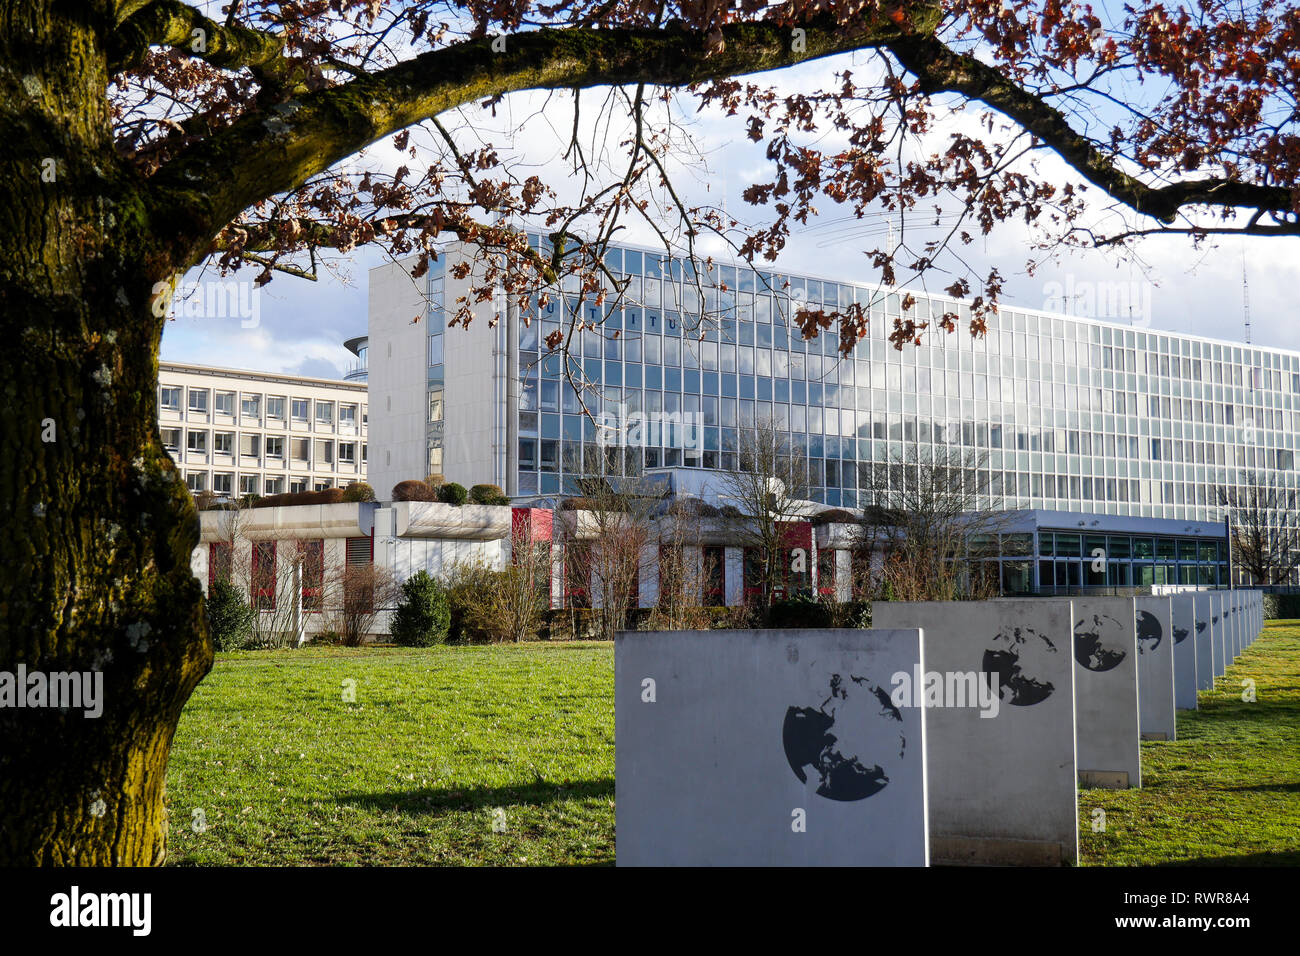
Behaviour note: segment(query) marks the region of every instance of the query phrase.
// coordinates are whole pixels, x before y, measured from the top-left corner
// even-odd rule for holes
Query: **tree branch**
[[[1223,179],[1190,180],[1154,187],[1122,171],[1112,158],[1099,150],[1090,140],[1076,132],[1058,109],[1012,82],[996,70],[968,54],[957,54],[933,36],[912,35],[887,43],[887,47],[918,80],[925,93],[953,92],[982,102],[1011,119],[1041,141],[1092,184],[1135,211],[1167,224],[1174,221],[1181,207],[1198,204],[1289,212],[1296,207],[1292,189]]]
[[[790,28],[770,23],[731,24],[723,28],[724,50],[710,54],[703,35],[673,30],[628,29],[624,30],[544,29],[506,36],[506,50],[494,53],[492,37],[469,41],[424,54],[381,71],[277,105],[271,111],[254,113],[178,156],[155,175],[153,184],[170,201],[180,201],[196,216],[194,242],[206,245],[212,235],[254,202],[290,190],[380,138],[459,105],[520,90],[573,88],[646,82],[674,86],[769,70],[900,39],[908,29],[879,14],[852,35],[824,16],[806,24],[798,51]],[[937,7],[925,8],[912,28],[933,30],[942,15]]]
[[[113,32],[109,52],[109,71],[114,74],[141,63],[151,46],[169,47],[203,60],[216,67],[231,69],[247,68],[264,69],[284,59],[284,42],[278,35],[231,23],[222,25],[180,0],[153,0],[125,19]]]

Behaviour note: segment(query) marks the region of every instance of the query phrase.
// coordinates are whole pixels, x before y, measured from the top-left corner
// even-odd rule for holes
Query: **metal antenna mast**
[[[1243,246],[1242,254],[1243,292],[1243,308],[1244,324],[1245,344],[1249,345],[1251,342],[1251,326],[1248,281],[1247,276],[1245,251]]]

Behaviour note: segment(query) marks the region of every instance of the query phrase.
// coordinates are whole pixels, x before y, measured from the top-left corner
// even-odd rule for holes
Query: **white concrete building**
[[[338,487],[367,479],[368,407],[366,383],[162,362],[159,374],[159,428],[163,443],[176,462],[192,493],[209,491],[221,496],[264,495]]]

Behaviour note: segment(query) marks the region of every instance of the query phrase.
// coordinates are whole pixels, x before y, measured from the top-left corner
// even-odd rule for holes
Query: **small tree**
[[[981,477],[987,467],[987,455],[940,447],[929,458],[920,457],[916,450],[871,467],[859,482],[865,505],[856,549],[868,566],[873,552],[881,555],[876,591],[885,599],[907,601],[982,599],[999,594],[999,581],[980,570],[981,541],[994,541],[1005,520],[1005,513],[991,508]]]
[[[373,631],[374,623],[381,611],[396,604],[402,592],[391,569],[371,563],[345,565],[335,571],[330,590],[330,626],[341,638],[344,646],[359,646],[368,634]]]
[[[770,418],[760,419],[755,428],[741,431],[737,470],[721,473],[719,485],[722,494],[737,510],[727,519],[743,544],[757,552],[758,560],[751,572],[753,579],[745,583],[757,591],[757,601],[765,614],[787,574],[785,547],[786,525],[804,517],[808,508],[809,480],[806,458],[793,448],[787,433]],[[811,562],[811,554],[804,559]]]
[[[572,512],[571,541],[580,539],[587,559],[581,566],[591,572],[593,619],[601,639],[612,640],[616,632],[627,628],[629,613],[638,602],[642,566],[653,543],[651,528],[653,512],[658,502],[657,491],[640,479],[596,476],[577,478],[576,484],[587,509]]]
[[[237,650],[248,646],[253,635],[256,613],[244,598],[242,591],[223,576],[218,576],[214,582],[206,601],[206,616],[215,651]]]
[[[1224,507],[1229,522],[1232,557],[1235,570],[1249,577],[1249,583],[1264,586],[1287,584],[1300,563],[1300,493],[1281,485],[1276,479],[1252,471],[1240,487],[1219,488],[1218,503]]]
[[[447,593],[441,582],[421,569],[402,584],[400,599],[391,621],[390,632],[395,643],[405,646],[423,647],[446,642],[450,625],[450,612]]]

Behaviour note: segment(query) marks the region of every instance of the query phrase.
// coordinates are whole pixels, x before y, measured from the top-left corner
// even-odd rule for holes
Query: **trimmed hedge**
[[[809,520],[813,526],[820,526],[833,523],[855,524],[860,522],[860,518],[853,513],[843,509],[831,508],[818,513]]]
[[[426,482],[416,479],[412,479],[399,482],[393,488],[391,492],[393,502],[404,501],[438,501],[438,495]]]
[[[509,500],[498,486],[494,484],[479,483],[472,486],[468,491],[469,502],[477,505],[509,505]]]
[[[455,482],[448,482],[439,487],[436,494],[438,501],[456,506],[463,506],[468,501],[468,493],[464,486]]]
[[[344,499],[344,490],[339,488],[329,488],[317,491],[294,492],[265,496],[252,503],[254,508],[278,507],[297,505],[318,505],[342,503]]]
[[[1272,620],[1281,619],[1285,620],[1300,619],[1300,594],[1265,594],[1263,598],[1264,606],[1264,618]]]
[[[718,517],[720,513],[718,508],[700,499],[691,497],[682,497],[671,502],[667,509],[667,514],[678,516]]]
[[[342,500],[345,502],[375,502],[375,495],[373,489],[368,483],[357,481],[349,484],[343,491],[343,496]]]

